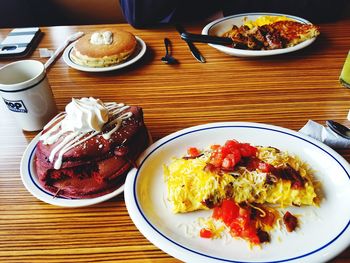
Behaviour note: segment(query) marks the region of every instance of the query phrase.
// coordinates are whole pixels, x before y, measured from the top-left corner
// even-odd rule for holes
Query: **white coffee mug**
[[[34,131],[41,130],[49,120],[53,118],[57,114],[57,110],[56,106],[43,63],[35,60],[23,60],[11,63],[0,68],[0,93],[7,107],[15,118],[20,127],[24,130],[29,131]]]

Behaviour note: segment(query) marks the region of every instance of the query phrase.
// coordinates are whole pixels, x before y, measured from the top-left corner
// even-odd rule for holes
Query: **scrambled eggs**
[[[254,20],[250,20],[244,19],[247,21],[244,21],[244,25],[248,26],[251,30],[254,27],[261,26],[274,23],[274,22],[290,20],[292,21],[294,20],[285,16],[262,16]]]
[[[267,203],[280,205],[282,207],[293,205],[317,205],[317,196],[313,182],[312,173],[308,166],[297,158],[277,149],[269,147],[258,147],[257,157],[261,160],[276,167],[288,165],[300,174],[304,181],[304,186],[299,188],[292,187],[292,182],[284,179],[278,178],[272,183],[268,181],[268,173],[262,172],[258,169],[251,171],[243,166],[238,166],[234,172],[226,172],[218,173],[205,169],[210,157],[210,151],[204,151],[202,156],[195,158],[173,158],[169,165],[163,165],[165,181],[167,185],[168,200],[172,203],[174,213],[183,213],[201,209],[209,209],[206,201],[209,200],[214,203],[219,203],[226,197],[229,191],[236,203],[246,202],[262,204]]]

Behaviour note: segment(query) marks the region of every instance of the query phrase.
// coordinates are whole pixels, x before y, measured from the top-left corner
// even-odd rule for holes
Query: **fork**
[[[161,58],[161,61],[167,64],[173,64],[177,63],[177,60],[171,55],[170,50],[171,43],[169,39],[168,38],[164,38],[164,41],[166,52],[165,56]]]
[[[76,33],[75,33],[66,38],[66,39],[63,44],[56,49],[54,53],[48,60],[45,64],[45,69],[48,69],[52,63],[56,60],[57,57],[63,50],[68,44],[76,40],[84,35],[84,32],[78,32]]]

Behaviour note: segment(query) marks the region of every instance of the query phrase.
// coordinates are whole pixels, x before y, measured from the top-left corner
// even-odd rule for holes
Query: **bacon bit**
[[[214,208],[215,206],[214,202],[212,202],[214,201],[210,199],[206,199],[200,203],[203,203],[201,204],[209,208],[210,209]]]
[[[288,164],[282,167],[276,167],[261,160],[253,155],[248,157],[244,157],[240,160],[238,164],[246,167],[248,171],[261,170],[259,171],[267,173],[266,180],[266,184],[271,185],[275,183],[280,179],[290,181],[292,189],[302,189],[305,184],[305,180],[300,174],[300,173]],[[235,169],[235,165],[226,165],[225,161],[227,161],[225,157],[222,161],[221,159],[217,166],[215,157],[205,166],[204,171],[220,174],[220,170],[225,173],[232,173]],[[219,147],[218,150],[223,149]],[[244,145],[243,143],[238,145]],[[186,157],[189,159],[190,157]],[[247,146],[251,147],[250,145]]]
[[[191,147],[187,149],[187,154],[191,157],[196,157],[200,155],[202,153],[195,147]]]
[[[199,158],[200,157],[204,155],[205,154],[198,154],[200,155],[192,156],[186,156],[182,157],[184,160],[193,159]]]
[[[214,196],[210,195],[209,197],[201,202],[202,204],[203,205],[209,208],[210,209],[214,208],[217,202],[215,201]]]
[[[277,177],[274,175],[270,173],[269,172],[266,176],[266,184],[271,185],[272,185],[278,181]]]
[[[292,184],[292,188],[295,189],[299,189],[303,188],[305,183],[304,179],[300,174],[300,173],[293,168],[288,164],[285,167],[277,168],[277,174],[274,174],[285,180],[287,180],[291,182]]]
[[[284,214],[283,219],[283,221],[286,226],[288,232],[291,232],[295,230],[295,229],[298,225],[298,219],[288,211]]]
[[[258,228],[260,229],[257,229],[257,235],[259,239],[260,243],[269,243],[270,241],[270,236],[267,232],[262,230],[263,229]]]
[[[219,168],[214,165],[210,163],[207,163],[205,167],[204,166],[204,171],[207,172],[216,173],[220,173],[220,168]]]
[[[257,157],[254,156],[249,158],[245,158],[242,160],[242,164],[244,167],[245,165],[248,170],[249,171],[253,171],[257,169],[258,169],[260,163],[264,162]]]
[[[300,175],[301,174],[288,164],[284,166],[280,167],[276,167],[263,161],[256,157],[251,157],[249,158],[244,158],[241,163],[244,166],[250,171],[253,171],[257,169],[261,170],[263,172],[267,173],[266,180],[266,184],[272,185],[272,184],[276,183],[278,178],[283,180],[290,181],[293,189],[299,189],[303,188],[305,184],[305,179]]]
[[[227,198],[232,198],[234,194],[233,185],[233,183],[231,182],[224,187],[225,195]]]

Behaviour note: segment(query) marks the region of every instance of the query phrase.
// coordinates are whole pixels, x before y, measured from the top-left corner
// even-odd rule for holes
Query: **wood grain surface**
[[[39,48],[56,49],[68,35],[77,31],[87,32],[109,26],[130,31],[144,40],[148,47],[144,57],[135,64],[120,70],[102,73],[88,73],[69,68],[60,57],[48,71],[49,79],[59,110],[63,110],[72,97],[77,98],[91,96],[107,101],[113,101],[142,106],[147,125],[155,141],[171,133],[194,125],[225,121],[245,121],[271,124],[298,130],[310,119],[324,124],[329,118],[350,126],[347,116],[350,108],[350,90],[341,86],[338,79],[350,45],[350,19],[321,25],[321,36],[310,46],[297,52],[272,57],[250,58],[240,58],[228,56],[205,44],[195,44],[206,59],[207,63],[199,63],[191,55],[185,42],[181,40],[172,26],[142,30],[133,28],[126,24],[92,26],[42,27],[43,35],[38,46],[30,57],[45,62],[45,58],[39,58]],[[122,194],[101,204],[83,208],[68,209],[50,205],[36,199],[26,190],[21,181],[19,168],[22,155],[29,142],[38,133],[24,132],[18,128],[4,104],[0,104],[0,262],[114,262],[118,261],[137,262],[178,262],[153,245],[139,232],[129,217]],[[176,65],[166,65],[159,60],[165,53],[163,41],[164,37],[171,39],[173,56],[180,62]],[[331,262],[350,262],[349,248]],[[200,33],[204,24],[185,26],[192,33]],[[350,162],[350,149],[336,150]],[[0,29],[0,40],[4,38],[11,29]],[[16,59],[0,59],[0,67]]]

